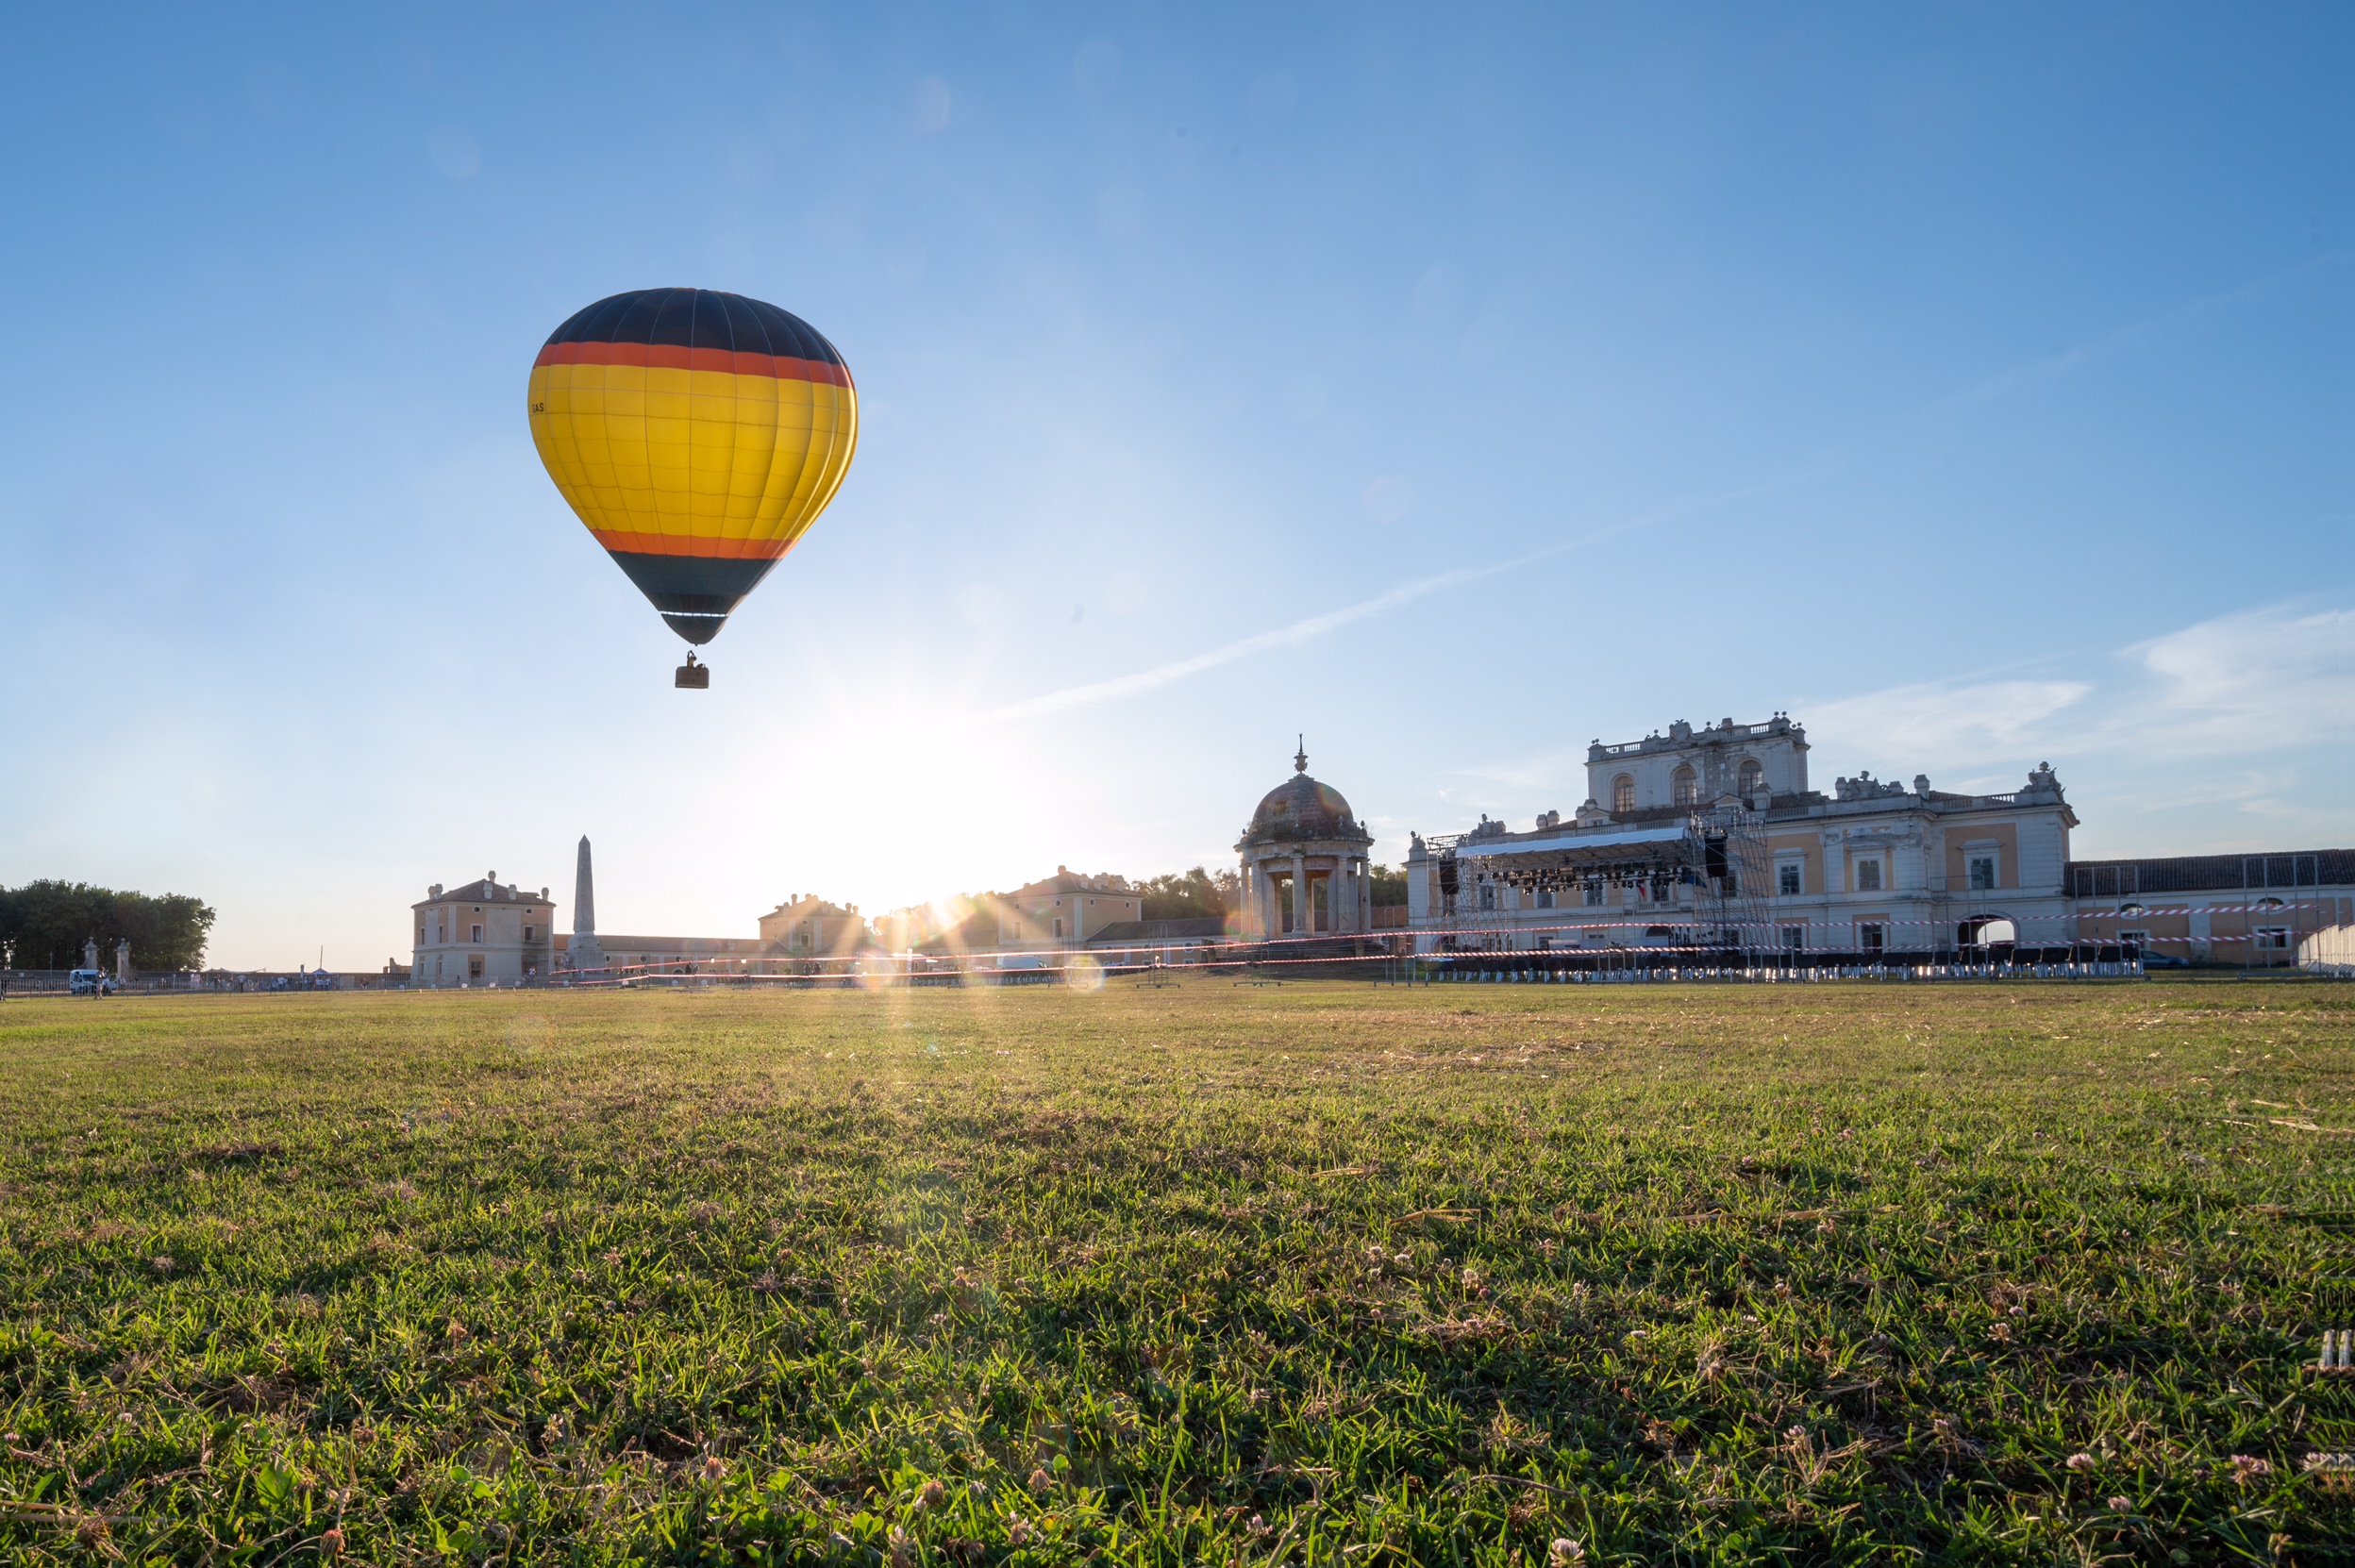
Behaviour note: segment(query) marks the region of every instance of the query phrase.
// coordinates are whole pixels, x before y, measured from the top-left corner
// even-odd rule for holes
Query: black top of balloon
[[[750,352],[843,365],[842,356],[816,329],[788,311],[765,302],[727,292],[689,288],[665,288],[627,292],[598,301],[571,316],[546,341],[549,345],[569,342],[626,342]]]

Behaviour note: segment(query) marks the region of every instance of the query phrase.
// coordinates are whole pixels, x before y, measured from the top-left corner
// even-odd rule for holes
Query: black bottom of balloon
[[[680,689],[708,690],[710,686],[710,666],[690,663],[677,668],[675,673],[675,687]]]
[[[777,563],[774,559],[725,559],[612,551],[611,558],[642,591],[671,627],[691,643],[704,644],[715,637],[728,615]]]
[[[726,614],[687,614],[664,612],[662,618],[669,626],[688,642],[700,645],[711,641],[725,624]]]

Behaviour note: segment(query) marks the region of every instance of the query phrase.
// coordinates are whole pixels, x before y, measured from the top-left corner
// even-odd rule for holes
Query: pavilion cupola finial
[[[1305,738],[1303,733],[1298,739],[1298,749],[1295,755],[1295,772],[1302,774],[1306,773]]]

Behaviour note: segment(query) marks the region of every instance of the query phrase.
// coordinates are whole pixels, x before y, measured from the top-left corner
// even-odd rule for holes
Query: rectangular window
[[[1800,926],[1785,926],[1780,932],[1782,945],[1787,950],[1795,953],[1804,950],[1806,928]]]
[[[2118,934],[2120,945],[2133,956],[2138,957],[2148,947],[2148,932],[2145,930],[2121,930]]]
[[[1479,886],[1478,907],[1483,911],[1494,910],[1495,907],[1495,888],[1490,884],[1483,884]]]
[[[1856,892],[1878,892],[1883,889],[1882,863],[1878,857],[1859,858],[1855,862]]]
[[[1997,885],[1996,876],[1997,859],[1994,854],[1975,854],[1968,858],[1968,884],[1971,891],[1978,892],[1995,891]]]
[[[483,940],[483,926],[479,924],[475,924],[470,926],[471,934],[471,942],[475,943],[481,943]]]
[[[1602,907],[1605,902],[1606,892],[1604,883],[1598,879],[1588,881],[1584,886],[1584,902],[1589,907]]]
[[[2259,927],[2255,934],[2255,946],[2262,951],[2287,951],[2290,945],[2290,930],[2286,927]]]
[[[534,927],[527,926],[523,928],[523,940],[528,943],[534,940]]]
[[[1538,889],[1535,897],[1535,907],[1539,909],[1551,909],[1555,907],[1555,894],[1552,889]]]
[[[483,976],[484,971],[484,965],[482,957],[478,955],[470,955],[468,961],[468,974],[471,978],[479,978]]]
[[[1800,896],[1803,892],[1803,864],[1798,862],[1787,862],[1778,867],[1778,878],[1779,892],[1781,896]]]
[[[426,928],[421,925],[418,930],[418,942],[421,946],[426,943]]]
[[[1880,924],[1865,924],[1859,926],[1860,944],[1865,952],[1877,954],[1882,952],[1885,944],[1884,928]]]

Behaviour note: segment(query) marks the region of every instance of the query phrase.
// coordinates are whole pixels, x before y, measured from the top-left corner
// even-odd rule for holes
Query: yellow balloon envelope
[[[527,395],[535,446],[561,494],[670,626],[692,643],[705,643],[832,499],[848,470],[857,440],[857,394],[848,369],[833,345],[804,322],[773,305],[719,292],[676,288],[618,293],[574,315],[549,338],[534,363]]]

